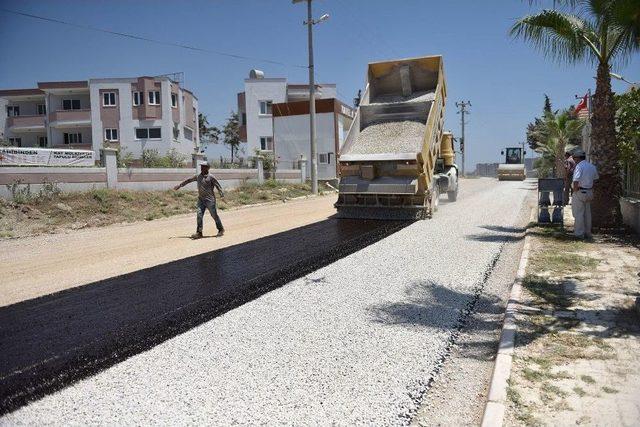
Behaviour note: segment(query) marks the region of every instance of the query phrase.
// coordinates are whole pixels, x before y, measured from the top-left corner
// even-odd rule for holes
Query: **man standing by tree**
[[[574,235],[579,238],[585,238],[589,239],[592,237],[591,226],[591,203],[593,200],[593,184],[599,177],[596,167],[586,160],[585,152],[580,148],[573,150],[573,156],[577,163],[573,175],[573,189],[572,212],[575,220],[574,229]]]
[[[217,237],[224,236],[224,228],[217,212],[216,205],[216,200],[214,190],[216,188],[223,199],[224,195],[221,186],[214,176],[209,174],[209,164],[206,162],[200,162],[200,174],[190,178],[175,186],[173,190],[178,190],[182,187],[192,182],[197,181],[198,195],[197,210],[197,231],[192,237],[196,239],[202,238],[204,212],[208,209],[215,222],[218,232]]]

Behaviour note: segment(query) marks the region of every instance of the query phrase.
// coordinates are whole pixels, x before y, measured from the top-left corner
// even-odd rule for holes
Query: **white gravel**
[[[425,128],[425,124],[415,121],[399,121],[397,122],[388,122],[372,124],[365,128],[359,133],[355,142],[344,154],[371,154],[394,153],[416,153],[422,151],[422,142]]]
[[[405,97],[401,95],[384,95],[375,97],[368,105],[388,104],[393,103],[418,102],[430,102],[435,100],[435,90],[428,91],[416,92],[409,96]]]
[[[460,320],[460,312],[471,299],[504,242],[504,235],[482,227],[492,225],[507,227],[519,221],[518,212],[526,194],[527,183],[482,179],[462,181],[458,203],[442,203],[434,220],[416,222],[393,235],[162,344],[0,419],[0,424],[63,424],[146,425],[151,424],[268,425],[400,425],[408,423],[420,404],[428,382],[438,366],[452,332]]]

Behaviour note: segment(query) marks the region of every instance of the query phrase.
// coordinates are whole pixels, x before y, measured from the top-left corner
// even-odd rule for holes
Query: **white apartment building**
[[[301,158],[305,158],[310,166],[309,119],[309,84],[289,84],[286,78],[266,78],[260,70],[252,70],[248,79],[244,79],[244,91],[238,94],[237,98],[241,138],[246,144],[246,155],[251,156],[258,151],[263,152],[273,152],[280,167],[289,168],[297,166]],[[336,84],[317,84],[315,89],[316,97],[316,138],[318,149],[318,175],[320,179],[335,179],[337,175],[337,157],[354,115],[354,109],[338,100]],[[307,167],[307,175],[310,175],[310,167]]]
[[[316,100],[316,130],[317,162],[318,178],[322,180],[332,180],[338,178],[338,158],[354,116],[355,111],[349,106],[334,98]],[[307,163],[310,167],[310,129],[309,100],[274,104],[273,111],[274,152],[278,162],[286,167],[293,166],[302,158],[307,159]],[[311,169],[307,166],[307,178],[310,178]]]
[[[132,153],[135,158],[140,158],[144,149],[157,149],[160,155],[165,155],[171,148],[188,157],[198,149],[199,142],[198,127],[198,100],[192,93],[166,77],[142,77],[135,78],[116,78],[92,79],[85,81],[39,82],[37,88],[0,90],[0,105],[4,105],[4,137],[13,146],[28,147],[92,149],[99,155],[99,150],[104,146],[120,147],[122,151]]]
[[[272,151],[274,147],[273,122],[272,110],[273,104],[309,100],[309,86],[304,84],[289,84],[286,78],[266,78],[260,70],[251,70],[249,78],[244,80],[244,92],[238,93],[238,112],[241,128],[240,132],[242,140],[247,143],[247,155],[252,156],[257,151]],[[316,84],[316,99],[337,98],[337,92],[335,84]]]

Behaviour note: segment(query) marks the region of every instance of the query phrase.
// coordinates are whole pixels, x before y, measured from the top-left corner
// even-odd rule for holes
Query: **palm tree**
[[[536,137],[540,142],[536,150],[542,154],[543,162],[547,164],[553,171],[553,175],[557,178],[566,178],[564,166],[565,152],[575,147],[575,141],[580,138],[581,132],[584,125],[584,120],[573,118],[570,110],[565,110],[559,113],[554,113],[550,111],[545,111],[543,119],[540,125],[536,131]]]
[[[568,0],[563,3],[569,3],[580,8],[583,13],[577,14],[554,10],[544,10],[540,13],[523,17],[514,24],[510,31],[511,37],[519,37],[529,42],[548,56],[561,62],[576,63],[586,59],[597,65],[596,86],[591,120],[592,130],[592,150],[591,157],[598,167],[600,178],[594,189],[593,216],[595,226],[610,226],[619,224],[621,219],[618,201],[622,189],[619,159],[614,120],[615,108],[611,85],[610,69],[612,63],[623,63],[632,53],[640,48],[636,21],[626,19],[625,11],[630,7],[637,7],[637,0]]]

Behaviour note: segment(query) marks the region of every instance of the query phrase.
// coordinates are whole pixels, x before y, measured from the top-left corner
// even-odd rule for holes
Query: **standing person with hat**
[[[591,203],[593,199],[593,185],[595,180],[599,179],[599,175],[595,166],[586,160],[585,152],[580,147],[573,151],[572,155],[576,162],[575,169],[573,175],[573,188],[572,211],[575,220],[574,229],[574,235],[579,238],[585,238],[590,239],[592,236],[591,225]]]
[[[175,186],[173,190],[177,190],[186,185],[192,182],[197,182],[198,193],[197,212],[197,229],[196,234],[191,237],[196,238],[201,238],[203,229],[203,219],[205,211],[209,211],[215,222],[218,232],[217,237],[224,236],[224,228],[217,212],[216,205],[216,199],[214,191],[216,188],[223,199],[224,194],[218,181],[213,175],[209,174],[209,164],[206,162],[200,162],[200,173],[190,178]]]

